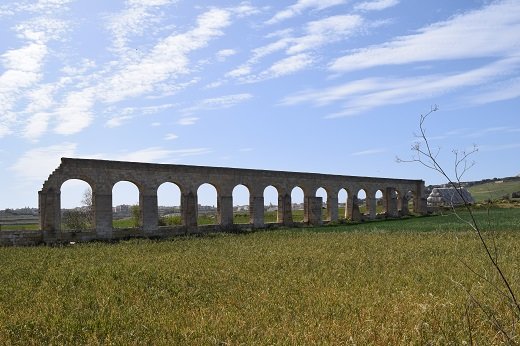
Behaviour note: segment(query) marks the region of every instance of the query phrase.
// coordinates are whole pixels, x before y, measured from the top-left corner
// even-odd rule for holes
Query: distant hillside
[[[516,192],[520,192],[520,177],[508,177],[508,178],[488,180],[484,180],[480,182],[472,182],[468,184],[468,189],[477,202],[481,202],[489,199],[493,200],[502,198],[503,196],[507,196],[511,197],[512,193]]]
[[[469,190],[476,202],[482,202],[490,199],[492,200],[501,199],[507,195],[510,199],[513,193],[520,192],[520,176],[513,177],[486,179],[479,181],[462,182],[462,186]],[[445,183],[444,185],[430,185],[425,188],[428,195],[434,187],[451,187]]]

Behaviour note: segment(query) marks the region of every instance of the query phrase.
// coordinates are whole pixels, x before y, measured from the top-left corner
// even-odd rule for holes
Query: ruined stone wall
[[[264,228],[264,190],[269,186],[275,187],[278,192],[278,224],[289,226],[293,224],[291,205],[291,192],[294,187],[300,187],[304,194],[304,224],[319,225],[324,221],[333,222],[338,220],[338,192],[342,189],[346,189],[348,196],[345,215],[350,220],[372,219],[376,218],[376,191],[383,191],[384,217],[397,217],[408,213],[408,196],[414,196],[414,212],[422,214],[426,212],[426,198],[423,180],[412,180],[275,171],[213,167],[125,162],[97,160],[62,158],[61,165],[48,177],[39,193],[40,223],[44,240],[50,242],[64,240],[68,236],[61,229],[61,197],[60,192],[62,184],[70,179],[79,179],[88,183],[92,189],[95,230],[93,234],[87,232],[86,238],[101,239],[121,238],[121,232],[112,228],[112,188],[118,181],[130,181],[138,187],[142,225],[138,231],[140,236],[163,236],[164,231],[158,225],[158,213],[157,192],[160,185],[169,182],[176,184],[181,192],[181,205],[182,231],[187,233],[199,232],[202,228],[197,225],[197,212],[198,208],[197,191],[199,186],[205,183],[213,185],[217,192],[218,226],[214,229],[230,229],[236,227],[233,223],[233,213],[232,190],[238,185],[244,185],[248,188],[250,196],[250,228]],[[316,191],[322,187],[327,193],[328,220],[321,220],[322,197],[316,197]],[[367,212],[363,216],[359,211],[357,195],[362,188],[366,193]]]

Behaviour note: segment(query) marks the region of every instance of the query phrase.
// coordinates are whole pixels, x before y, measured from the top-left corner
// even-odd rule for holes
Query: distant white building
[[[464,205],[464,201],[470,204],[476,203],[474,199],[471,195],[469,191],[462,187],[457,189],[453,187],[447,188],[434,188],[427,199],[427,205],[433,207],[448,206],[459,206]]]

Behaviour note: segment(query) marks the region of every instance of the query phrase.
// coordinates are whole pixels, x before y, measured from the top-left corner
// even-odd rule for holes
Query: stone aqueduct
[[[322,225],[322,197],[316,197],[316,192],[321,187],[327,191],[327,221],[338,221],[338,192],[342,189],[347,190],[346,217],[351,220],[372,219],[376,217],[376,191],[382,191],[384,212],[386,217],[397,217],[408,214],[408,197],[413,194],[413,211],[423,215],[426,211],[425,185],[423,180],[410,180],[276,171],[145,163],[63,158],[60,165],[50,176],[39,193],[40,225],[45,238],[52,239],[52,234],[61,234],[61,199],[60,190],[63,183],[71,179],[78,179],[87,182],[92,189],[95,236],[90,239],[111,239],[118,236],[112,226],[112,190],[114,185],[122,180],[134,183],[138,188],[142,224],[139,235],[146,236],[163,235],[158,224],[158,203],[157,192],[160,185],[166,182],[176,183],[181,192],[181,215],[183,232],[196,232],[201,228],[197,226],[197,215],[198,211],[197,190],[201,184],[208,183],[217,189],[217,210],[218,228],[223,229],[233,228],[233,210],[232,191],[236,185],[245,185],[249,191],[250,228],[264,228],[264,189],[270,185],[278,190],[278,223],[289,226],[293,224],[292,216],[291,191],[296,185],[304,191],[304,223],[315,225]],[[367,214],[361,215],[356,194],[362,189],[366,191]]]

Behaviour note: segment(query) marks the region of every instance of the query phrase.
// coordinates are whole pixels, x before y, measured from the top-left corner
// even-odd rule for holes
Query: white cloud
[[[29,139],[35,140],[35,139],[39,138],[42,134],[46,132],[48,127],[48,123],[51,117],[51,113],[42,112],[33,114],[28,120],[28,123],[25,128],[23,132],[23,136]]]
[[[242,2],[237,6],[228,9],[239,17],[244,17],[260,13],[261,11],[260,9],[251,5],[249,1],[246,1]]]
[[[74,0],[40,0],[36,1],[17,1],[12,3],[8,5],[0,5],[0,16],[8,16],[15,15],[16,13],[25,11],[38,13],[39,14],[53,15],[62,10],[68,9],[66,5],[72,2]]]
[[[277,40],[268,44],[253,49],[250,59],[245,63],[227,73],[225,77],[238,79],[243,82],[255,82],[266,79],[278,77],[293,73],[312,65],[315,59],[306,52],[311,51],[315,51],[325,45],[333,43],[349,37],[364,24],[363,18],[358,15],[335,15],[307,23],[304,30],[304,35],[298,37],[290,36],[291,31],[285,30],[269,36],[278,38]],[[289,56],[281,59],[273,64],[270,68],[265,70],[255,77],[252,73],[253,65],[259,63],[262,58],[280,51],[284,51]],[[287,69],[284,73],[280,68]]]
[[[307,34],[301,37],[294,39],[294,43],[287,50],[287,54],[294,54],[313,49],[316,49],[323,45],[328,44],[343,39],[351,34],[363,24],[363,19],[357,15],[338,15],[321,19],[323,20],[313,21],[307,24]]]
[[[235,69],[227,73],[226,72],[226,77],[237,78],[247,75],[251,73],[251,67],[247,65],[242,65]]]
[[[303,54],[299,54],[287,57],[276,62],[271,66],[267,69],[263,71],[257,76],[246,81],[250,82],[255,82],[268,79],[276,78],[294,73],[304,69],[312,65],[314,61],[314,59],[311,55],[306,53],[301,53]]]
[[[105,124],[105,126],[109,128],[113,128],[118,127],[122,125],[133,118],[133,116],[127,115],[123,115],[119,116],[116,116],[109,119]]]
[[[204,88],[207,89],[211,89],[219,87],[223,85],[224,83],[224,81],[220,80],[218,81],[212,82],[207,84]]]
[[[386,149],[378,148],[374,148],[376,149],[371,149],[355,152],[350,155],[355,156],[360,156],[373,155],[387,152],[387,150]]]
[[[275,52],[286,49],[293,41],[293,37],[282,37],[276,41],[266,45],[256,48],[252,50],[253,55],[251,59],[247,62],[250,64],[258,62],[262,58]]]
[[[322,10],[330,7],[335,6],[346,3],[346,0],[298,0],[296,3],[290,6],[283,10],[278,12],[270,19],[265,23],[270,24],[274,24],[284,20],[286,20],[300,14],[304,11],[309,9]]]
[[[57,118],[58,124],[54,130],[57,134],[67,135],[74,134],[79,132],[90,125],[93,119],[92,108],[95,103],[96,90],[92,88],[87,88],[78,92],[73,92],[68,95],[62,105],[57,108],[55,114]]]
[[[502,1],[493,3],[481,9],[462,14],[448,20],[420,29],[417,34],[398,37],[387,43],[359,50],[335,60],[330,65],[331,71],[344,72],[384,65],[394,65],[428,61],[485,57],[514,56],[519,54],[518,39],[517,33],[520,32],[520,1]]]
[[[328,88],[321,90],[310,90],[301,92],[284,98],[281,103],[283,105],[292,105],[302,103],[311,102],[318,106],[321,106],[344,100],[346,97],[359,94],[371,92],[384,88],[384,84],[385,80],[378,78],[367,78]]]
[[[212,150],[208,148],[189,148],[191,149],[186,149],[172,150],[172,156],[186,157],[191,156],[196,156],[201,155],[208,154],[212,152]]]
[[[33,18],[29,21],[18,24],[15,27],[16,32],[18,32],[18,36],[23,39],[39,43],[45,43],[51,40],[61,40],[62,34],[68,30],[70,23],[50,17],[41,17],[39,18]]]
[[[173,140],[178,138],[178,135],[171,133],[170,133],[166,135],[164,139],[167,140]]]
[[[230,13],[224,10],[212,9],[200,15],[195,26],[186,32],[171,35],[161,40],[146,54],[139,61],[114,63],[97,73],[84,74],[88,68],[95,67],[94,61],[87,61],[86,69],[66,68],[64,72],[75,77],[68,77],[53,85],[43,86],[28,93],[30,102],[25,111],[36,115],[32,115],[24,131],[24,136],[34,139],[44,134],[51,119],[55,118],[57,122],[54,131],[59,134],[68,135],[80,132],[94,121],[94,106],[101,101],[108,103],[115,103],[131,97],[141,96],[156,91],[162,92],[167,85],[174,89],[166,91],[170,93],[192,84],[193,80],[186,83],[171,83],[179,76],[190,72],[188,53],[206,46],[211,39],[222,35],[221,29],[230,24]],[[15,105],[22,91],[36,85],[41,79],[41,72],[44,58],[47,53],[47,48],[45,44],[33,42],[20,49],[8,51],[2,55],[3,62],[7,69],[0,77],[0,110],[2,125],[0,135],[9,133],[11,125],[16,122],[16,113],[10,111]],[[73,81],[78,89],[70,91],[64,95],[60,102],[53,101],[53,93],[62,85]],[[124,114],[118,114],[107,121],[106,127],[116,127],[131,119],[132,112]],[[139,6],[157,6],[171,1],[140,1]],[[144,114],[151,114],[161,109],[145,108],[139,110]],[[138,6],[137,2],[131,2],[132,6]],[[228,50],[224,55],[232,53]]]
[[[170,4],[176,2],[171,0],[159,0],[155,1],[129,1],[126,3],[130,6],[120,13],[112,16],[108,18],[108,28],[114,37],[113,47],[121,53],[127,50],[127,45],[132,35],[136,36],[140,36],[147,32],[152,25],[157,25],[160,21],[160,14],[156,11],[158,7]]]
[[[354,7],[355,10],[366,11],[382,10],[396,5],[399,4],[399,0],[376,0],[372,1],[368,1],[357,4]]]
[[[247,93],[226,95],[214,98],[205,99],[199,102],[195,105],[187,108],[182,109],[181,112],[185,114],[190,114],[201,111],[206,110],[211,110],[227,108],[231,107],[237,104],[248,100],[254,97],[250,94]]]
[[[520,66],[520,57],[506,59],[464,72],[449,74],[430,75],[402,78],[372,78],[354,81],[323,90],[313,91],[307,91],[291,96],[286,97],[281,103],[287,105],[310,103],[321,106],[341,101],[341,110],[326,117],[332,118],[355,115],[373,108],[394,104],[400,104],[416,100],[429,98],[458,90],[463,87],[482,85],[508,74]]]
[[[152,92],[157,84],[176,77],[182,74],[186,74],[190,71],[188,54],[197,49],[204,47],[211,39],[222,35],[222,29],[230,24],[230,12],[218,9],[211,9],[197,18],[197,27],[185,33],[170,36],[162,40],[147,54],[138,62],[128,64],[112,77],[107,80],[104,84],[99,86],[100,90],[99,95],[105,102],[117,102],[129,98]]]
[[[148,148],[121,155],[118,155],[113,159],[122,161],[139,162],[163,162],[169,158],[174,151],[164,149],[159,147],[152,147]]]
[[[44,181],[48,176],[60,163],[62,157],[74,157],[77,145],[74,143],[61,143],[61,144],[44,147],[35,148],[28,151],[22,155],[10,169],[16,172],[17,176],[29,181]]]
[[[179,119],[177,123],[178,125],[185,126],[193,125],[200,119],[196,117],[184,117],[180,119]]]
[[[41,43],[30,43],[23,47],[18,49],[9,50],[0,57],[6,70],[0,76],[0,122],[2,125],[0,128],[0,137],[11,132],[11,127],[16,121],[18,117],[16,113],[12,111],[18,101],[22,96],[24,91],[38,83],[42,77],[42,69],[45,56],[47,55],[48,49],[46,45]]]
[[[224,61],[229,57],[235,55],[237,52],[235,50],[231,49],[225,49],[218,51],[216,55],[218,61]]]
[[[45,110],[51,107],[54,103],[53,93],[55,92],[57,86],[52,84],[41,84],[27,93],[28,104],[24,112],[29,113],[33,113]]]
[[[169,109],[176,106],[175,104],[168,104],[140,107],[126,107],[118,111],[117,108],[113,107],[108,108],[106,112],[112,114],[117,113],[114,115],[112,115],[110,119],[106,122],[105,126],[109,128],[119,127],[120,126],[134,118],[140,116],[151,115],[166,109]]]
[[[202,155],[207,154],[213,152],[208,148],[191,148],[185,149],[169,150],[159,147],[151,147],[126,154],[118,155],[114,158],[115,160],[135,162],[153,162],[166,163],[174,161],[178,158]]]
[[[503,81],[487,86],[486,90],[480,92],[467,98],[468,101],[473,104],[484,104],[501,101],[508,100],[520,97],[520,77],[516,77],[508,80]]]

